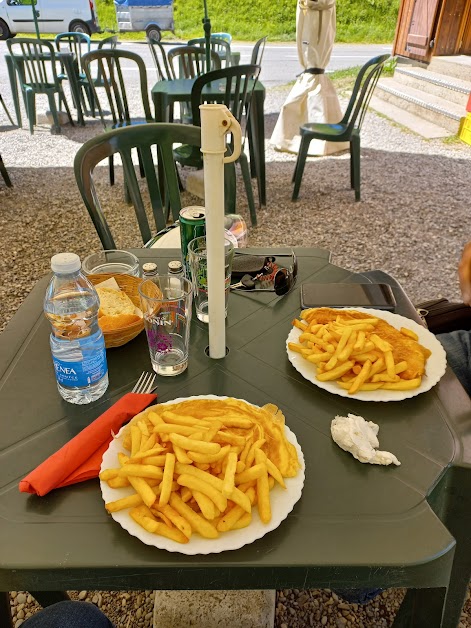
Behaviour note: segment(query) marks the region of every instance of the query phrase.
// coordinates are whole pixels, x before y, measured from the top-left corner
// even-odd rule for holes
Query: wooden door
[[[432,50],[431,43],[434,38],[437,26],[439,10],[443,0],[402,0],[399,16],[394,49],[394,54],[405,56],[424,61],[429,61],[432,54]]]
[[[464,26],[462,35],[459,43],[458,54],[471,55],[471,7],[468,2],[467,11],[467,15],[464,16]]]

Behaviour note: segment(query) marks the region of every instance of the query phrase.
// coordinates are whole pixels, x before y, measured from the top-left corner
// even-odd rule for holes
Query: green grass
[[[294,41],[296,36],[295,16],[296,12],[296,0],[207,0],[208,10],[213,32],[230,32],[235,40],[255,41],[266,34],[271,41]],[[336,41],[347,43],[375,43],[392,42],[398,13],[399,0],[337,0],[337,30]],[[203,0],[174,0],[175,36],[179,39],[186,39],[203,36]],[[101,29],[117,30],[115,9],[112,0],[95,0]],[[120,33],[120,40],[134,40],[145,39],[145,33]],[[164,33],[164,39],[174,39],[172,33]],[[103,37],[107,34],[95,35],[94,39]]]

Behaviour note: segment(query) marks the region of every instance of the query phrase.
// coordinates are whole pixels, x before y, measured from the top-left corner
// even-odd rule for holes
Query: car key
[[[261,275],[262,274],[257,275],[254,277],[248,274],[247,274],[243,276],[239,282],[230,286],[231,289],[241,289],[239,288],[253,289],[255,286],[255,282]]]

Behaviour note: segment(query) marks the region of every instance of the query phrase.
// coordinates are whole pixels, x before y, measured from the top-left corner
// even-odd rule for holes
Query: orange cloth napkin
[[[158,397],[154,394],[144,394],[128,393],[66,444],[59,450],[48,458],[22,480],[19,484],[19,491],[44,496],[53,489],[84,481],[98,476],[103,456],[113,438],[112,432],[116,434],[124,423],[143,410]]]

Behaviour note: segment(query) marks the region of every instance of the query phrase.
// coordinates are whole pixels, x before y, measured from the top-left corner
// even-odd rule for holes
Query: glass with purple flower
[[[150,280],[143,281],[139,287],[139,292],[153,370],[162,376],[170,376],[177,375],[186,370],[188,363],[190,326],[192,309],[192,287],[191,282],[184,278],[173,275],[159,275]]]

